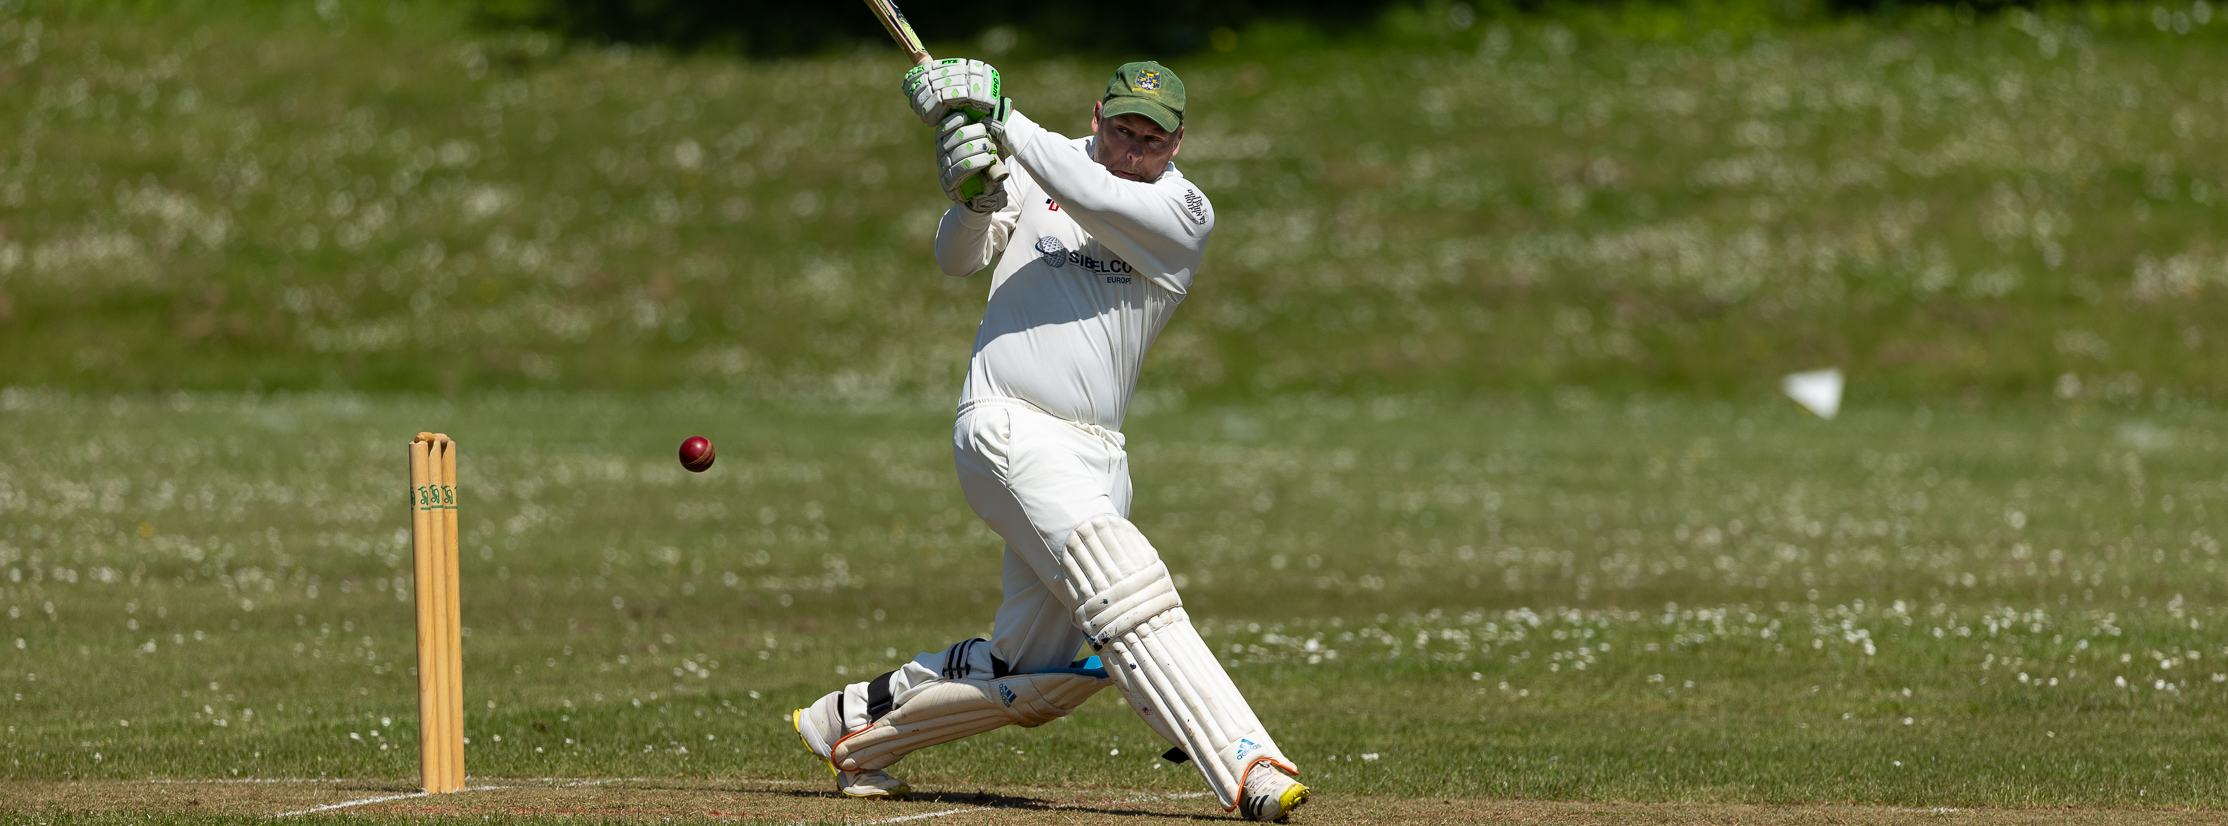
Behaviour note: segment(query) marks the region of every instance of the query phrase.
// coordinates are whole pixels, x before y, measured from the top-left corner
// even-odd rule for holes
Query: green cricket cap
[[[1126,63],[1116,70],[1102,99],[1104,106],[1101,116],[1108,117],[1124,114],[1136,114],[1146,117],[1171,133],[1183,126],[1186,98],[1183,84],[1175,73],[1155,61]]]

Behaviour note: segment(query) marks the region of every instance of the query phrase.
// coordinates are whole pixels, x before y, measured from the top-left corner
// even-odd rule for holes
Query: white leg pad
[[[906,754],[926,747],[997,729],[1009,724],[1032,728],[1064,716],[1109,684],[1108,678],[1080,670],[1016,675],[988,680],[966,679],[933,681],[901,696],[891,711],[838,741],[831,750],[830,761],[846,772],[879,769],[895,763]]]
[[[1164,564],[1146,538],[1128,520],[1106,513],[1079,525],[1067,542],[1062,561],[1075,620],[1105,662],[1109,674],[1136,711],[1154,728],[1191,757],[1227,811],[1241,798],[1243,779],[1251,765],[1265,760],[1292,774],[1298,770],[1284,757],[1188,619]]]

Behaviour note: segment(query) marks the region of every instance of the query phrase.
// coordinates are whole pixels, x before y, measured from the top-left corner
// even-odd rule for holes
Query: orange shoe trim
[[[1285,771],[1293,777],[1297,777],[1300,773],[1296,767],[1286,762],[1280,761],[1268,756],[1262,756],[1248,762],[1243,771],[1239,773],[1239,787],[1234,797],[1234,801],[1240,801],[1244,800],[1244,789],[1245,779],[1250,773],[1252,768],[1265,761]],[[1234,812],[1237,808],[1238,802],[1234,802],[1224,808],[1226,813]]]

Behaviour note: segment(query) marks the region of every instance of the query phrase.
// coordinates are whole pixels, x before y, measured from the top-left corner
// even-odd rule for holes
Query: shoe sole
[[[1287,790],[1279,802],[1282,812],[1275,820],[1282,821],[1300,806],[1308,801],[1310,796],[1310,790],[1305,785],[1295,784],[1292,789]]]
[[[864,795],[856,794],[847,791],[843,792],[848,796],[858,798],[885,798],[902,801],[910,800],[911,788],[908,784],[902,784],[892,789]]]

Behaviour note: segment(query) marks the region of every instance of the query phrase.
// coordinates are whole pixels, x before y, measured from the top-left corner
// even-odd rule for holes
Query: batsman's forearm
[[[1007,233],[1001,230],[998,213],[984,214],[975,212],[955,204],[945,212],[940,221],[935,243],[935,256],[941,270],[948,276],[965,277],[981,270],[989,265],[1004,245]]]

